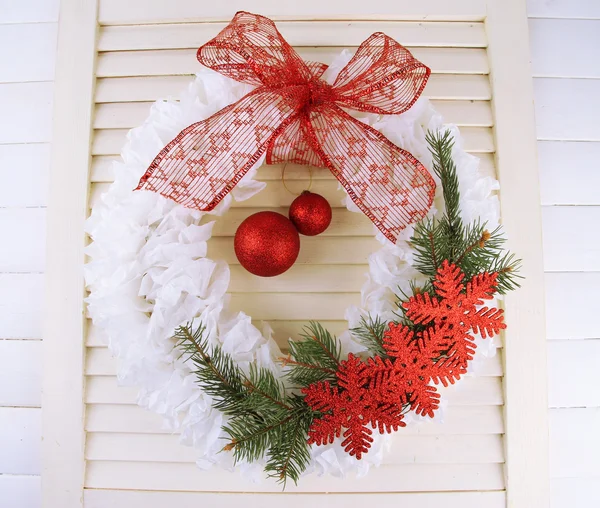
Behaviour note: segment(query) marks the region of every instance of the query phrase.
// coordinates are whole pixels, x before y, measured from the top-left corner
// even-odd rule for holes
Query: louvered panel
[[[377,493],[378,505],[420,508],[438,505],[467,508],[504,506],[502,354],[484,361],[476,374],[444,392],[448,403],[443,425],[431,423],[406,428],[392,437],[392,447],[381,466],[362,479],[339,481],[330,477],[307,476],[298,487],[288,486],[284,495],[274,482],[251,483],[242,476],[217,469],[202,471],[195,468],[193,450],[178,444],[179,438],[163,428],[161,418],[136,406],[136,389],[117,387],[116,364],[103,344],[102,333],[91,324],[87,338],[86,381],[86,507],[146,505],[268,506],[303,506],[316,498],[297,493],[338,492],[327,496],[327,506],[361,503],[361,492]],[[460,125],[466,149],[481,158],[482,172],[495,175],[493,124],[485,26],[482,22],[485,10],[480,0],[457,0],[450,10],[440,0],[424,0],[401,12],[386,1],[361,9],[352,3],[352,15],[341,16],[338,7],[314,0],[292,5],[264,0],[238,6],[287,19],[278,25],[282,33],[304,58],[329,63],[345,47],[353,50],[374,31],[382,30],[406,45],[434,71],[425,93],[447,122]],[[198,46],[221,30],[237,6],[205,5],[200,13],[188,0],[130,2],[100,1],[98,50],[90,197],[90,207],[98,200],[114,177],[111,166],[126,140],[127,130],[144,122],[153,101],[163,98],[176,99],[200,67],[194,56]],[[347,306],[360,304],[360,289],[366,272],[369,254],[378,248],[371,223],[363,215],[350,213],[340,204],[344,195],[328,170],[313,169],[312,190],[325,196],[334,208],[333,223],[325,235],[303,239],[298,263],[287,273],[274,279],[259,279],[245,272],[238,264],[232,246],[234,232],[242,220],[256,211],[270,209],[285,213],[293,197],[281,184],[281,165],[260,168],[258,178],[268,183],[265,191],[247,201],[237,204],[223,217],[216,219],[208,255],[231,263],[231,306],[252,315],[255,321],[268,320],[282,349],[288,337],[296,337],[308,319],[317,319],[336,335],[346,330],[344,316]],[[299,191],[309,185],[307,168],[291,164],[285,169],[289,187]]]
[[[251,496],[233,493],[216,493],[145,491],[132,492],[111,490],[90,489],[85,492],[85,503],[87,508],[104,508],[109,505],[113,508],[130,508],[135,502],[147,508],[163,508],[169,504],[180,508],[196,508],[200,506],[218,506],[222,508],[262,508],[266,506],[277,506],[273,502],[273,496],[269,494],[255,494]],[[406,493],[402,495],[402,508],[429,508],[442,505],[446,508],[504,508],[506,501],[505,493],[500,491],[480,492]],[[351,498],[346,494],[334,494],[328,493],[326,497],[327,508],[346,508],[350,500],[358,506],[373,502],[373,494],[354,493]],[[292,494],[277,502],[285,504],[286,508],[303,508],[315,502],[315,494]],[[375,498],[378,508],[398,508],[398,495],[393,493],[387,494],[381,493]]]
[[[487,464],[409,464],[381,466],[362,478],[355,478],[353,474],[343,479],[326,476],[310,475],[296,486],[290,484],[286,488],[286,496],[298,492],[324,493],[329,492],[432,492],[478,490],[502,490],[504,485],[503,470],[502,464],[496,463]],[[199,470],[195,464],[150,462],[104,461],[89,461],[87,467],[87,488],[228,492],[266,492],[281,493],[281,485],[270,482],[256,483],[238,473],[231,473],[213,469],[207,471]],[[285,499],[272,499],[267,506],[274,507],[285,503]]]
[[[141,124],[147,118],[152,102],[134,102],[132,103],[104,103],[96,105],[94,124],[94,129],[131,129]],[[432,104],[442,115],[446,122],[466,127],[489,127],[493,124],[490,101],[471,101],[461,102],[453,101],[433,100]]]
[[[419,425],[407,426],[401,430],[403,436],[422,435],[426,436],[479,435],[497,435],[503,433],[503,424],[502,407],[497,405],[467,406],[454,405],[445,409],[443,423],[425,422]],[[87,409],[86,420],[86,431],[91,432],[138,434],[173,434],[172,430],[165,427],[162,417],[154,413],[147,411],[136,405],[116,404],[90,404]]]
[[[502,382],[501,377],[466,377],[461,383],[450,387],[443,393],[449,405],[479,407],[477,406],[503,405]],[[128,387],[119,387],[115,376],[87,376],[86,395],[86,404],[135,404],[137,399],[137,389]]]
[[[170,75],[166,76],[150,76],[99,78],[96,83],[96,103],[153,101],[168,97],[176,99],[181,91],[190,83],[192,77],[181,75]],[[483,75],[441,74],[433,74],[429,80],[423,94],[431,99],[442,100],[481,100],[486,101],[491,99],[491,90],[488,78]]]
[[[97,347],[88,350],[86,357],[86,374],[93,376],[116,376],[116,362],[106,347],[99,348]],[[482,358],[475,373],[477,377],[497,377],[502,375],[501,355],[498,354],[490,358]]]

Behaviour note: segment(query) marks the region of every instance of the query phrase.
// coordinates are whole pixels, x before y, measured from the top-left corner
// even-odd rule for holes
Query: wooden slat
[[[597,378],[598,360],[600,356],[600,339],[590,340],[548,341],[548,388],[549,406],[554,408],[575,407],[600,407],[600,392],[597,388]]]
[[[587,0],[528,0],[527,3],[529,17],[552,18],[566,18],[589,19],[600,19],[600,3]]]
[[[21,474],[40,475],[41,415],[41,409],[35,408],[0,407],[0,450],[0,471],[5,475],[12,475]]]
[[[531,19],[529,23],[532,67],[533,76],[538,77],[589,78],[600,78],[600,61],[597,57],[595,49],[600,47],[600,32],[598,28],[598,20],[537,19]]]
[[[0,406],[25,407],[41,407],[41,389],[42,347],[41,341],[19,340],[0,340]]]
[[[127,129],[104,129],[95,131],[94,140],[92,146],[92,155],[118,155],[121,151],[126,140]],[[474,153],[485,152],[489,153],[494,151],[493,137],[491,128],[481,127],[462,127],[461,132],[464,142],[464,149]]]
[[[13,82],[49,81],[53,79],[56,53],[55,49],[57,32],[56,23],[32,23],[30,24],[0,24],[0,47],[7,48],[0,53],[0,83]]]
[[[539,141],[538,146],[538,152],[540,172],[540,188],[542,205],[600,205],[600,173],[597,169],[596,163],[600,158],[600,142]]]
[[[0,338],[38,339],[42,336],[41,325],[43,308],[44,274],[0,274]]]
[[[52,104],[53,84],[49,82],[31,82],[29,83],[10,83],[0,84],[0,106],[3,118],[11,119],[0,123],[0,144],[19,143],[44,143],[49,142],[52,136]]]
[[[11,503],[7,506],[19,506],[35,508],[42,505],[41,492],[41,477],[29,475],[12,475],[0,474],[0,498],[5,502]]]
[[[500,377],[465,377],[461,382],[444,390],[442,397],[446,399],[449,405],[464,406],[503,405],[503,401],[501,381]],[[129,387],[119,387],[115,376],[87,376],[86,403],[91,404],[136,404],[137,389]]]
[[[158,76],[169,75],[184,75],[193,74],[199,71],[201,67],[196,57],[196,49],[173,50],[123,51],[99,53],[96,74],[100,77]],[[413,48],[412,52],[415,57],[430,67],[433,73],[456,74],[489,74],[489,68],[485,49],[471,48]],[[325,47],[296,48],[299,55],[306,61],[317,61],[330,65],[340,54],[344,48],[339,46]],[[354,52],[357,48],[347,48]]]
[[[112,182],[114,178],[113,162],[121,160],[118,155],[108,155],[106,156],[94,156],[92,162],[92,167],[91,182]],[[270,180],[279,180],[281,176],[283,165],[274,165],[270,166],[264,165],[258,169],[257,179],[265,181]],[[484,176],[490,176],[495,177],[494,156],[488,153],[477,153],[477,156],[480,160],[480,170]],[[286,181],[299,180],[304,180],[307,178],[308,170],[306,166],[290,164],[286,167],[285,177]],[[311,168],[313,180],[322,179],[333,179],[334,177],[328,169],[324,168]],[[295,184],[290,184],[291,189],[297,190]]]
[[[600,131],[595,113],[600,110],[600,79],[571,79],[549,78],[535,78],[534,82],[537,137],[543,140],[600,141]]]
[[[0,208],[0,237],[3,245],[0,251],[0,265],[2,271],[18,273],[44,272],[45,262],[46,210],[42,208]]]
[[[142,124],[149,115],[152,102],[136,102],[126,103],[102,103],[95,106],[94,129],[130,129]],[[491,127],[493,123],[490,103],[486,101],[441,101],[433,100],[432,105],[443,117],[445,122],[468,127]]]
[[[590,206],[552,206],[542,208],[544,253],[544,266],[546,271],[600,271],[600,236],[594,233],[597,229],[600,222],[600,207]]]
[[[50,150],[49,144],[40,143],[38,144],[26,144],[0,145],[0,181],[6,182],[10,179],[11,185],[0,185],[0,207],[41,207],[47,205],[47,196]],[[19,188],[19,192],[14,191]]]
[[[550,463],[550,478],[578,477],[600,477],[600,441],[598,437],[598,430],[600,426],[600,406],[591,408],[569,408],[553,409],[549,411]]]
[[[268,324],[273,330],[273,338],[281,348],[287,348],[289,338],[295,338],[300,337],[303,329],[308,323],[305,321],[293,321],[269,320]],[[94,325],[90,324],[86,344],[89,347],[106,347],[106,341],[104,337],[104,333]],[[336,321],[326,320],[321,320],[320,323],[332,334],[338,336],[348,329],[348,325],[347,321],[341,320]],[[255,319],[255,323],[260,327],[260,322]]]
[[[407,47],[477,47],[484,48],[486,44],[484,25],[479,23],[450,22],[397,22],[380,21],[375,27],[372,22],[356,21],[328,21],[296,22],[282,21],[277,23],[278,29],[289,43],[294,46],[358,46],[376,30],[381,31],[394,38]],[[227,23],[179,23],[177,24],[161,24],[101,27],[97,46],[99,51],[181,49],[196,49],[218,34]]]
[[[502,439],[500,435],[409,436],[404,436],[400,430],[391,436],[390,442],[392,453],[385,454],[381,465],[418,464],[486,464],[503,462]],[[128,461],[182,463],[195,463],[198,454],[193,448],[181,445],[179,436],[163,434],[92,433],[87,434],[86,457],[87,461]]]
[[[244,208],[285,207],[289,207],[297,195],[293,194],[284,187],[283,183],[280,181],[271,181],[264,190],[245,201],[232,201],[232,207]],[[346,195],[344,191],[340,189],[337,181],[333,179],[327,180],[315,180],[312,184],[311,191],[322,195],[329,203],[334,208],[343,209],[342,201]],[[92,183],[89,203],[90,209],[100,201],[101,197],[108,189],[111,184],[105,183]],[[308,188],[310,184],[310,180],[303,180],[288,185],[286,177],[286,185],[291,189],[299,193]],[[1,227],[2,216],[0,211],[0,225]]]
[[[101,78],[97,80],[95,103],[118,102],[135,102],[154,101],[160,98],[177,98],[179,94],[192,80],[192,76],[155,76],[147,77]],[[441,74],[432,75],[425,89],[424,94],[431,99],[446,100],[490,100],[491,92],[488,77],[483,75],[464,75]]]
[[[111,355],[108,348],[100,348],[96,347],[87,349],[85,375],[98,376],[116,376],[117,362]],[[478,367],[474,374],[479,377],[495,377],[502,376],[501,354],[498,354],[493,357],[489,358],[480,357]]]
[[[443,423],[425,422],[415,425],[409,425],[399,431],[403,436],[422,435],[433,436],[446,435],[493,434],[503,434],[503,419],[501,406],[451,406],[444,409]],[[91,404],[87,406],[86,421],[86,431],[91,432],[112,432],[150,434],[173,434],[172,430],[164,427],[162,416],[135,405],[115,404]]]
[[[551,340],[562,339],[595,339],[600,338],[600,322],[597,318],[598,305],[595,296],[596,288],[600,287],[600,272],[599,272],[545,273],[547,338]]]
[[[327,508],[345,508],[350,504],[360,506],[375,502],[378,508],[430,508],[436,506],[443,506],[447,508],[505,508],[505,493],[501,491],[473,492],[407,493],[331,494],[318,497],[312,494],[276,495],[253,493],[234,494],[236,493],[137,491],[86,489],[84,493],[85,508],[130,508],[138,503],[146,508],[163,508],[167,506],[175,506],[179,508],[197,508],[201,506],[228,508],[238,508],[242,505],[246,508],[280,508],[283,502],[287,508],[304,508],[322,499],[327,502]]]
[[[98,19],[101,25],[120,25],[154,23],[186,23],[198,21],[221,21],[228,22],[236,11],[245,10],[251,12],[258,12],[275,20],[381,20],[440,20],[481,21],[486,15],[485,1],[479,0],[454,0],[450,3],[442,0],[422,0],[417,3],[407,0],[400,0],[393,2],[356,3],[349,7],[347,3],[341,0],[330,0],[326,2],[318,0],[306,0],[302,3],[282,2],[275,0],[230,0],[226,3],[215,2],[203,4],[201,11],[186,0],[174,0],[167,2],[160,0],[129,0],[125,3],[115,0],[103,0],[100,4]]]
[[[365,477],[359,478],[349,475],[343,479],[335,478],[328,475],[318,476],[314,474],[304,477],[297,487],[290,483],[286,486],[286,493],[303,492],[395,492],[487,490],[500,490],[504,488],[503,468],[501,464],[448,465],[428,464],[412,464],[410,465],[382,466],[373,470]],[[265,480],[259,483],[254,483],[240,473],[224,474],[218,467],[205,471],[199,470],[195,464],[175,464],[114,461],[115,462],[92,461],[87,464],[86,478],[86,488],[101,488],[124,489],[229,492],[281,492],[282,487],[273,480]]]

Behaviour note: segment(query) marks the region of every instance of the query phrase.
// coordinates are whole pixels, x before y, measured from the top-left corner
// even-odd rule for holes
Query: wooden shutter
[[[372,497],[380,506],[490,508],[547,506],[546,386],[541,251],[538,191],[525,7],[521,0],[389,1],[370,2],[306,0],[300,3],[263,0],[200,3],[192,0],[63,0],[60,24],[51,200],[50,204],[44,397],[44,498],[48,506],[75,507],[250,506],[303,506],[325,497],[328,507],[364,502]],[[161,431],[160,418],[135,406],[135,391],[117,387],[114,362],[96,330],[85,317],[82,269],[84,244],[83,223],[90,207],[111,181],[110,162],[119,156],[127,131],[143,121],[153,100],[169,96],[176,97],[199,67],[194,57],[196,48],[219,31],[239,8],[273,17],[284,36],[304,57],[328,63],[343,48],[354,48],[374,31],[384,31],[405,45],[434,71],[425,93],[448,122],[459,124],[468,151],[480,156],[484,170],[500,177],[503,218],[512,249],[525,258],[524,288],[505,299],[508,327],[502,352],[475,377],[465,379],[450,395],[447,422],[443,425],[428,424],[394,436],[394,446],[382,466],[360,480],[310,476],[283,493],[273,483],[252,484],[239,475],[216,469],[204,472],[195,467],[193,450],[178,444],[178,437]],[[233,305],[259,319],[268,319],[282,338],[294,333],[309,318],[324,321],[334,332],[343,329],[343,310],[357,302],[367,254],[376,247],[368,220],[340,209],[329,236],[320,239],[318,255],[307,245],[298,267],[279,279],[251,283],[238,266],[232,265]],[[254,211],[287,206],[292,197],[283,190],[277,168],[263,168],[258,175],[269,182],[267,190],[232,210],[218,222],[210,253],[233,263],[231,244],[236,222]],[[315,189],[336,204],[341,196],[332,177],[323,174],[315,183]],[[304,180],[307,174],[299,172],[290,178]]]

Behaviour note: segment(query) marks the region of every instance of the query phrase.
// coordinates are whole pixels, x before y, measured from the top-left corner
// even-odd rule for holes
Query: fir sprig
[[[335,374],[338,369],[341,354],[339,341],[318,323],[311,321],[303,330],[300,341],[289,341],[289,357],[282,359],[283,364],[290,367],[287,376],[290,382],[295,386],[304,387],[319,381],[335,379]]]
[[[217,345],[209,345],[205,327],[201,325],[195,328],[192,322],[178,328],[175,333],[176,345],[192,363],[199,384],[205,392],[213,397],[213,406],[231,418],[223,428],[231,440],[223,449],[233,451],[235,461],[254,461],[264,457],[267,462],[265,470],[285,485],[287,480],[297,481],[310,462],[310,450],[307,441],[308,428],[313,418],[313,412],[298,395],[288,393],[283,383],[277,380],[270,370],[250,364],[249,373],[245,374],[235,363],[232,358]],[[337,352],[336,346],[331,349]]]
[[[357,327],[351,329],[350,332],[357,341],[368,349],[369,353],[371,353],[375,356],[387,357],[383,344],[384,335],[389,325],[389,323],[378,316],[374,317],[369,315],[366,317],[362,317]]]
[[[444,215],[439,219],[427,219],[417,224],[411,242],[416,250],[415,261],[415,268],[428,277],[433,278],[444,259],[455,264],[464,272],[467,280],[481,272],[498,272],[498,293],[503,294],[518,287],[520,261],[511,254],[503,254],[504,240],[501,227],[489,232],[486,223],[476,222],[465,226],[460,216],[460,194],[456,166],[452,157],[454,142],[451,131],[447,130],[442,132],[429,132],[426,137],[433,160],[433,170],[440,180],[442,185],[445,208]]]

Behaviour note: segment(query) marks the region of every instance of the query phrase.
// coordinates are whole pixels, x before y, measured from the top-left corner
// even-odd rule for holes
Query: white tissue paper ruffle
[[[195,447],[198,467],[207,468],[217,464],[228,469],[234,469],[232,453],[222,451],[225,436],[221,429],[227,418],[211,405],[211,398],[198,387],[189,366],[173,347],[172,335],[176,327],[193,319],[205,325],[211,341],[219,344],[245,369],[252,361],[281,375],[281,368],[275,360],[281,355],[268,325],[257,328],[246,314],[229,312],[227,291],[230,275],[227,262],[207,258],[207,244],[212,232],[211,216],[227,213],[233,199],[242,202],[262,190],[266,185],[254,179],[260,160],[216,209],[208,213],[188,209],[152,192],[133,192],[140,178],[161,148],[189,124],[202,120],[248,93],[252,87],[234,81],[208,69],[202,69],[178,101],[157,101],[143,125],[130,131],[120,162],[114,162],[114,182],[93,208],[86,229],[92,240],[86,251],[89,261],[84,269],[89,294],[87,299],[89,314],[118,360],[119,384],[139,387],[138,404],[164,416],[165,427],[181,433],[181,443]],[[413,267],[414,251],[408,242],[413,230],[409,226],[394,246],[373,227],[374,233],[383,246],[369,257],[369,271],[361,291],[361,308],[351,307],[346,312],[349,328],[356,326],[361,316],[369,313],[392,321],[396,289],[408,290],[410,280],[423,278]],[[410,152],[429,169],[432,161],[425,139],[426,132],[443,127],[442,118],[423,97],[405,114],[384,116],[360,113],[355,115]],[[462,215],[465,221],[486,220],[491,230],[499,224],[499,203],[494,193],[498,188],[497,181],[478,172],[478,159],[464,152],[457,128],[453,129],[455,141],[454,156],[460,181]],[[312,464],[308,471],[341,477],[350,472],[365,475],[371,466],[381,464],[390,438],[374,432],[372,448],[360,461],[350,457],[337,441],[331,445],[312,447]],[[330,84],[352,55],[344,50],[324,75]],[[365,350],[346,332],[340,336],[343,354]],[[237,464],[237,468],[256,480],[261,479],[263,464]],[[478,342],[478,357],[494,355],[495,345],[490,339]],[[439,185],[431,215],[444,208]],[[350,211],[359,211],[347,196],[343,203]],[[409,425],[423,419],[411,413]],[[438,418],[443,420],[443,406]]]

